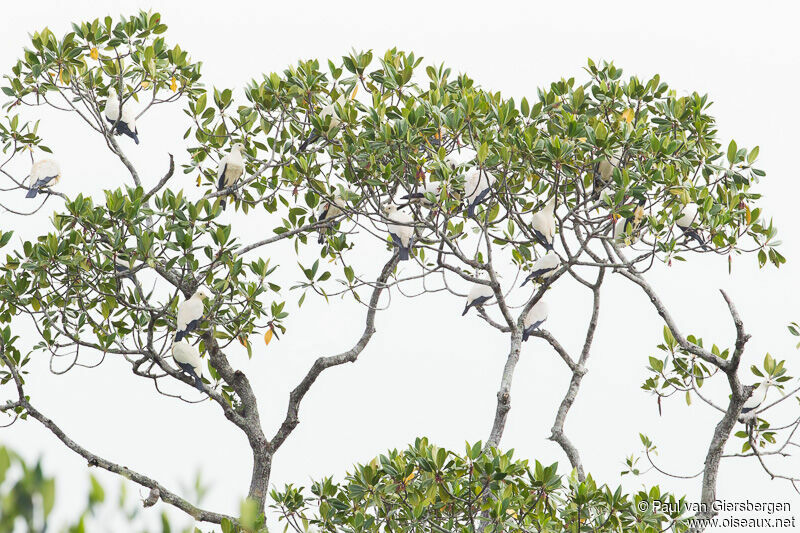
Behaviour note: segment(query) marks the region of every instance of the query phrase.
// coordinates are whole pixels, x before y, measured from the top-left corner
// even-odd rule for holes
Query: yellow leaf
[[[404,478],[403,482],[406,484],[415,478],[415,473],[413,470],[409,475]]]
[[[748,205],[746,203],[745,205],[745,214],[746,222],[749,226],[750,225],[752,220],[752,214],[750,209]]]
[[[246,335],[240,335],[238,338],[238,340],[243,347],[247,348],[249,343]]]
[[[177,83],[175,77],[173,77],[171,78],[171,82],[170,89],[174,92],[178,91],[177,90]]]
[[[634,117],[634,112],[633,110],[629,108],[622,112],[622,117],[627,123],[631,123],[633,121]]]
[[[350,98],[352,101],[355,97],[358,91],[359,86],[356,84],[354,87],[354,89],[350,96]]]
[[[59,69],[58,76],[58,81],[63,84],[62,71],[63,70]]]
[[[581,142],[586,142],[587,140],[587,138],[585,137],[581,137],[577,139]]]
[[[94,60],[98,60],[99,56],[99,52],[97,48],[96,47],[92,47],[90,51],[90,57]]]
[[[196,181],[198,188],[201,185],[202,175],[201,173],[197,178],[197,183]]]
[[[144,89],[148,89],[150,85],[150,82],[148,81],[142,81],[141,83],[141,87]]]
[[[273,329],[270,328],[266,333],[265,332],[264,339],[265,345],[269,344],[273,337],[274,333]]]

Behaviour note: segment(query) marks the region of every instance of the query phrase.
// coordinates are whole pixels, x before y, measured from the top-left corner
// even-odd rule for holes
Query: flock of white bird
[[[173,358],[182,369],[194,378],[197,389],[203,391],[201,359],[197,348],[186,341],[186,336],[196,329],[203,317],[203,301],[210,296],[201,289],[178,306],[177,327],[172,347]],[[556,198],[554,194],[532,218],[531,223],[534,239],[546,252],[533,263],[521,286],[530,281],[543,283],[555,273],[561,264],[561,258],[555,253],[553,245],[556,233]],[[400,205],[388,203],[381,208],[393,245],[398,248],[399,261],[409,260],[414,244],[414,217]],[[235,194],[235,186],[245,173],[244,145],[236,142],[218,163],[216,187],[221,196],[220,205],[225,208],[227,194]],[[476,166],[464,170],[464,200],[468,217],[474,217],[477,207],[486,201],[497,181],[494,175]],[[104,114],[113,134],[127,136],[139,145],[134,105],[126,100],[121,103],[116,93],[112,93],[106,103]],[[22,184],[28,189],[26,197],[33,198],[57,184],[61,177],[60,165],[53,159],[43,159],[33,163],[28,179]],[[619,219],[613,226],[613,239],[619,243],[624,239],[626,245],[635,242],[635,231],[643,219],[645,199],[641,199],[632,216]],[[592,187],[600,191],[597,197],[609,204],[611,179],[615,167],[619,165],[619,159],[613,156],[611,160],[603,159],[598,163]],[[698,216],[697,204],[690,203],[684,207],[676,223],[686,236],[697,241],[705,249],[709,249],[696,227]],[[402,197],[406,205],[417,204],[430,208],[434,207],[429,196],[438,197],[443,183],[424,180],[420,188]],[[347,212],[347,202],[336,190],[331,197],[322,202],[317,213],[317,222],[333,221]],[[467,297],[463,316],[473,307],[480,310],[496,296],[492,287],[487,283],[473,283]],[[547,319],[548,309],[545,299],[541,297],[524,318],[523,340],[527,340]],[[342,123],[335,113],[335,104],[344,105],[346,101],[343,93],[337,101],[323,107],[318,115],[330,132]],[[300,144],[301,151],[321,137],[320,133],[314,132]],[[450,154],[444,159],[453,171],[460,167],[456,154]],[[123,261],[114,266],[126,276],[131,276],[130,265]],[[320,228],[319,244],[324,242],[326,232],[331,232],[331,224]]]

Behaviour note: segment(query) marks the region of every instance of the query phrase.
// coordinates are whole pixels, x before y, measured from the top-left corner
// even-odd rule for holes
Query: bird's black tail
[[[195,383],[195,387],[201,392],[205,392],[203,385],[202,379],[198,376],[194,369],[190,364],[186,363],[179,363],[179,366],[188,374],[194,379]]]
[[[304,151],[308,146],[310,144],[315,141],[319,138],[319,134],[316,133],[312,133],[302,142],[298,149],[300,151]]]
[[[467,304],[464,309],[461,316],[465,316],[469,310],[471,306],[471,304]]]
[[[404,261],[409,259],[409,248],[403,246],[402,244],[398,243],[399,251],[399,260]]]
[[[476,204],[472,203],[471,202],[468,206],[467,210],[467,214],[469,218],[474,218],[475,214],[475,208]]]
[[[706,251],[710,250],[710,248],[702,238],[697,230],[690,228],[685,230],[685,234],[689,237],[693,239],[698,242],[703,250]]]
[[[26,198],[34,198],[36,197],[38,193],[38,189],[35,187],[29,189],[27,195],[26,193]]]
[[[220,201],[220,207],[224,210],[226,209],[227,203],[226,199],[223,197]]]
[[[186,336],[187,332],[188,331],[177,331],[175,335],[175,342],[180,341]]]

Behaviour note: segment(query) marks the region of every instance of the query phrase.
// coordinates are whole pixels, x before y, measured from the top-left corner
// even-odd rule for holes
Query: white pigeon
[[[553,243],[555,234],[556,224],[554,214],[556,197],[554,194],[542,209],[533,215],[531,224],[534,232],[535,239],[549,251],[553,251]]]
[[[408,213],[399,209],[397,205],[391,203],[384,206],[383,211],[389,221],[387,224],[387,228],[394,244],[399,248],[399,260],[408,260],[410,250],[413,245],[414,230],[413,223],[413,217]]]
[[[335,191],[332,197],[332,201],[325,200],[320,204],[317,216],[317,221],[320,222],[331,220],[343,214],[343,210],[348,206],[338,191]],[[319,233],[318,243],[322,244],[325,239],[326,230],[330,229],[330,227],[320,228]]]
[[[426,181],[421,188],[418,189],[414,192],[402,196],[401,199],[411,202],[420,202],[429,206],[431,203],[426,196],[429,192],[434,198],[438,198],[441,190],[442,181]]]
[[[195,330],[201,321],[204,313],[204,306],[203,301],[210,296],[201,288],[196,291],[190,298],[181,303],[178,307],[175,340],[180,341],[192,331]]]
[[[545,280],[553,275],[556,270],[560,265],[561,261],[558,255],[553,252],[548,252],[532,264],[531,271],[523,282],[521,286],[523,286],[529,281],[539,279]]]
[[[244,145],[240,143],[236,143],[231,148],[228,154],[223,157],[218,164],[217,179],[217,190],[219,191],[234,185],[239,178],[243,175],[245,168],[244,159],[242,153],[244,149]],[[226,201],[224,197],[220,200],[220,205],[224,210],[226,206]]]
[[[25,198],[32,198],[36,197],[40,189],[49,188],[58,183],[61,177],[61,172],[59,164],[53,159],[43,159],[33,163],[29,176],[25,183],[28,188],[28,192]]]
[[[340,108],[346,104],[346,98],[343,92],[335,101],[324,106],[320,109],[319,116],[324,125],[328,118],[330,118],[330,122],[328,128],[328,132],[340,127],[341,121],[335,112],[335,106],[339,104]],[[320,134],[316,132],[312,132],[299,146],[299,150],[302,151],[306,149],[308,145],[320,138]]]
[[[704,251],[710,249],[705,242],[699,232],[694,226],[699,220],[697,203],[688,203],[683,208],[675,222],[679,229],[688,237],[697,241]]]
[[[462,313],[462,316],[466,315],[470,308],[473,307],[479,308],[494,297],[494,290],[488,285],[478,283],[474,283],[468,293],[465,307]]]
[[[116,123],[115,130],[117,133],[125,135],[133,139],[136,144],[139,144],[138,132],[136,124],[136,113],[134,107],[133,99],[129,98],[122,103],[122,113],[120,118],[120,101],[116,92],[112,92],[107,99],[104,114],[106,119],[112,126]]]
[[[531,334],[545,322],[548,316],[548,306],[542,297],[529,311],[524,320],[523,325],[523,342],[528,340]]]
[[[465,200],[467,204],[467,213],[470,218],[475,217],[475,208],[483,202],[489,195],[492,187],[497,181],[496,177],[492,174],[472,166],[467,172],[465,176]]]
[[[195,382],[195,386],[199,391],[204,391],[202,379],[202,363],[198,349],[185,341],[174,341],[172,347],[172,354],[175,361],[181,369],[194,378]]]

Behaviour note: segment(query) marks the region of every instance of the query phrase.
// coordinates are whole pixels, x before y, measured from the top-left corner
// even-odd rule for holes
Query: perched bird
[[[542,298],[530,309],[523,322],[523,342],[528,340],[531,334],[545,322],[548,316],[548,307],[546,302]]]
[[[467,296],[467,299],[465,307],[462,313],[462,316],[466,315],[471,307],[481,308],[486,303],[494,297],[494,290],[488,285],[478,283],[474,283]]]
[[[551,251],[544,255],[534,262],[528,275],[521,285],[524,286],[529,281],[539,279],[544,280],[553,275],[560,264],[560,257]]]
[[[59,164],[54,159],[43,159],[33,163],[27,182],[28,192],[25,198],[35,198],[42,188],[49,188],[58,183],[61,177],[61,172]]]
[[[187,342],[177,340],[173,342],[172,349],[173,358],[180,368],[195,380],[195,388],[205,393],[202,380],[202,363],[198,349]]]
[[[220,191],[226,188],[232,187],[243,174],[245,169],[245,165],[242,153],[244,149],[244,145],[240,143],[236,143],[231,148],[228,154],[223,157],[218,164],[217,181],[217,190]],[[220,200],[220,205],[224,210],[226,206],[226,201],[224,197]]]
[[[427,181],[420,190],[419,188],[414,192],[402,196],[401,199],[411,202],[418,202],[427,205],[431,205],[431,202],[426,198],[426,194],[430,193],[437,199],[441,190],[441,182],[437,181],[435,182]]]
[[[602,188],[602,185],[608,184],[612,178],[614,169],[619,166],[620,160],[617,155],[612,155],[610,159],[604,157],[600,159],[595,166],[594,179],[594,185],[596,189]]]
[[[756,423],[757,417],[754,411],[756,410],[765,402],[769,387],[775,385],[770,376],[768,378],[759,383],[753,391],[751,395],[742,406],[741,413],[744,417],[748,433],[751,433]]]
[[[675,222],[676,224],[686,236],[695,240],[699,243],[703,250],[710,250],[697,229],[693,227],[695,223],[699,221],[698,210],[697,204],[693,203],[689,203],[684,206]]]
[[[196,291],[191,297],[180,304],[178,308],[176,324],[176,331],[175,340],[180,341],[192,331],[195,330],[201,321],[204,311],[204,306],[203,301],[210,296],[201,288]]]
[[[409,260],[409,252],[413,245],[414,230],[413,223],[413,218],[409,213],[399,210],[398,206],[390,203],[385,205],[383,209],[384,213],[389,221],[387,225],[388,230],[393,242],[399,249],[399,260]]]
[[[341,121],[335,112],[335,105],[343,106],[346,102],[345,93],[341,93],[335,102],[332,102],[322,107],[319,113],[319,116],[324,125],[329,116],[330,117],[330,121],[327,132],[329,132],[337,128],[341,123]],[[321,137],[321,134],[315,131],[310,134],[309,137],[304,140],[299,147],[299,151],[303,151],[312,143]]]
[[[613,241],[627,245],[635,243],[638,237],[635,234],[645,215],[644,206],[646,202],[647,198],[643,197],[638,203],[631,216],[617,220],[613,229]]]
[[[496,177],[492,174],[474,167],[467,171],[465,178],[465,200],[467,204],[467,213],[470,218],[475,217],[475,208],[486,200],[491,191],[492,186],[497,182]]]
[[[335,191],[332,197],[332,201],[325,200],[321,204],[317,216],[317,221],[320,222],[331,220],[343,214],[343,211],[346,207],[346,203],[338,191]],[[326,231],[330,230],[330,226],[319,229],[319,234],[318,243],[320,244],[324,243]]]
[[[108,96],[104,113],[106,119],[112,126],[117,134],[122,134],[127,136],[134,140],[137,145],[139,144],[138,132],[136,124],[136,115],[132,100],[129,98],[121,104],[118,96],[114,91]],[[120,105],[122,109],[120,116]]]
[[[746,401],[742,407],[741,414],[747,414],[759,408],[766,399],[769,387],[775,385],[771,378],[767,378],[756,386],[751,395]]]
[[[555,233],[556,225],[554,214],[555,207],[556,195],[553,195],[541,210],[533,215],[531,224],[534,232],[534,236],[537,241],[544,246],[546,250],[553,251],[553,242]]]
[[[131,267],[129,260],[120,256],[116,256],[114,259],[114,264],[116,275],[121,279],[128,279],[136,284],[136,279]]]

